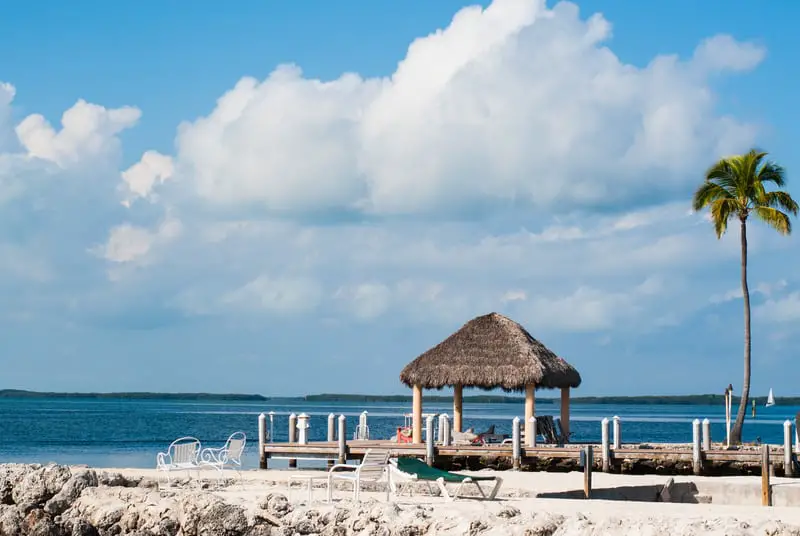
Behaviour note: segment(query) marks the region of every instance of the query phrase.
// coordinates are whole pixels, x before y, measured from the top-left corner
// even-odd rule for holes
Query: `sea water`
[[[272,428],[274,441],[285,441],[288,437],[288,417],[291,412],[310,414],[310,441],[326,440],[329,413],[346,416],[348,436],[352,437],[362,411],[367,410],[371,439],[389,439],[404,422],[403,414],[411,412],[410,403],[348,403],[289,401],[281,402],[201,401],[39,398],[34,399],[0,399],[0,462],[12,462],[85,464],[96,467],[154,467],[156,453],[165,450],[172,440],[184,436],[197,437],[204,446],[221,446],[232,432],[240,430],[246,433],[248,440],[244,462],[246,467],[258,466],[257,437],[259,413],[275,412],[271,422],[267,419],[267,427]],[[692,420],[708,418],[711,422],[713,441],[722,441],[725,437],[724,407],[703,405],[638,405],[582,404],[572,403],[570,426],[574,441],[600,441],[600,420],[618,415],[622,420],[622,438],[624,443],[651,442],[690,442],[692,437]],[[512,420],[524,411],[523,403],[464,403],[464,427],[482,431],[494,423],[497,433],[510,433]],[[757,418],[747,417],[744,432],[744,440],[783,444],[783,421],[793,419],[800,407],[778,405],[769,408],[759,407]],[[558,416],[559,404],[541,400],[537,402],[537,414]],[[428,403],[423,410],[427,413],[448,413],[452,418],[452,405],[445,403]]]

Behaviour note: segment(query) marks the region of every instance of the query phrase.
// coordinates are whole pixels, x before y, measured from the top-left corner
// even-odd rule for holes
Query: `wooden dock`
[[[267,468],[270,459],[311,460],[326,460],[340,462],[340,445],[336,442],[312,442],[307,444],[287,443],[266,443],[263,447],[261,468]],[[661,462],[693,464],[694,452],[691,445],[680,448],[672,446],[640,448],[629,447],[608,450],[608,467],[615,467],[627,462],[651,462],[657,464]],[[514,458],[514,448],[512,444],[495,445],[433,445],[433,458],[438,461],[448,461],[458,457],[474,459],[481,458]],[[413,444],[371,440],[351,440],[346,442],[345,460],[360,460],[369,448],[389,449],[392,456],[412,456],[426,459],[429,454],[429,446],[425,444]],[[563,446],[520,447],[520,464],[524,466],[535,465],[537,460],[571,460],[577,465],[586,444],[571,444]],[[738,450],[712,449],[701,452],[701,463],[727,462],[758,466],[761,462],[761,452],[757,450]],[[783,448],[773,447],[773,465],[783,468]],[[602,445],[594,444],[593,448],[599,455],[596,461],[599,467],[603,466]]]

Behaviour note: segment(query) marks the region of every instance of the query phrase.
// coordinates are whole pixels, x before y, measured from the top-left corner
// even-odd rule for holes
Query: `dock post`
[[[328,415],[327,436],[327,442],[336,442],[336,418],[335,414],[331,413]]]
[[[274,417],[275,413],[274,411],[270,411],[268,415],[269,415],[270,428],[269,431],[269,442],[272,443],[274,442]]]
[[[515,417],[512,421],[512,464],[514,469],[517,470],[520,468],[521,456],[521,444],[520,421],[519,417]]]
[[[761,485],[762,506],[771,506],[770,474],[769,465],[770,465],[769,456],[769,445],[763,443],[761,451]]]
[[[798,412],[795,419],[795,451],[799,456],[800,454],[800,412]]]
[[[341,464],[345,464],[347,462],[346,449],[346,419],[344,415],[340,415],[338,419],[338,459],[337,463]]]
[[[710,422],[708,418],[704,418],[702,422],[702,447],[705,452],[711,450],[711,437]]]
[[[592,481],[593,457],[593,449],[592,445],[587,445],[584,450],[584,495],[585,499],[591,499]]]
[[[446,413],[444,413],[439,415],[438,421],[437,442],[444,445],[444,428],[443,423],[445,418],[448,418]]]
[[[788,419],[783,423],[784,431],[784,472],[786,477],[794,477],[794,472],[792,450],[792,422]]]
[[[332,413],[328,414],[327,433],[327,440],[330,444],[336,441],[336,416]],[[327,465],[330,469],[334,464],[334,460],[328,460]]]
[[[693,471],[694,475],[702,475],[701,442],[701,423],[699,419],[694,419],[693,424],[693,449],[692,453]]]
[[[434,463],[435,452],[434,431],[434,415],[429,415],[426,420],[426,463],[431,467]]]
[[[258,418],[259,455],[259,469],[268,469],[268,463],[265,449],[267,441],[266,414],[262,412]]]
[[[608,473],[610,469],[610,456],[609,433],[609,418],[603,418],[601,422],[601,445],[602,467],[602,472]]]
[[[447,414],[443,414],[440,423],[440,429],[442,432],[442,446],[449,446],[451,443],[451,433],[450,422],[449,418]]]
[[[296,433],[297,435],[297,417],[295,413],[291,413],[289,417],[289,421],[288,440],[289,443],[295,443],[297,438]],[[297,467],[297,459],[288,459],[288,465],[291,469]]]
[[[621,434],[621,420],[619,416],[613,416],[613,447],[615,450],[621,448],[622,441]]]

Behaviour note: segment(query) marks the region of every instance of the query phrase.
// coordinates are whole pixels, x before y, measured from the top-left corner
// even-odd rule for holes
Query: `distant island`
[[[182,393],[135,392],[89,393],[41,392],[12,389],[0,390],[0,399],[43,399],[48,398],[77,399],[111,399],[144,400],[257,402],[335,402],[358,403],[411,403],[412,399],[410,395],[319,394],[293,397],[272,397],[256,394]],[[649,396],[617,396],[575,397],[570,400],[574,404],[609,405],[723,405],[723,395],[699,395]],[[518,396],[498,395],[473,395],[462,397],[465,403],[493,404],[497,403],[524,404],[524,398]],[[453,397],[446,395],[425,395],[425,401],[436,403],[452,403]],[[780,397],[775,399],[778,405],[800,405],[800,397]],[[559,399],[550,397],[537,397],[536,404],[550,404],[559,403]],[[767,397],[750,397],[759,406],[763,406]],[[734,396],[733,405],[738,404],[739,398]]]

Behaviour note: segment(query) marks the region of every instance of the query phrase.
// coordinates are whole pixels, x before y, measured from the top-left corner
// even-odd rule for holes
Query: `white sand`
[[[491,472],[482,470],[481,475],[495,474],[505,480],[497,501],[465,500],[447,503],[442,498],[417,495],[410,497],[391,497],[399,505],[432,505],[435,518],[479,518],[483,515],[495,516],[504,508],[511,506],[523,514],[547,512],[568,516],[585,515],[594,523],[605,522],[613,525],[619,520],[640,522],[645,526],[685,526],[692,523],[703,523],[702,533],[730,533],[732,526],[759,527],[772,521],[800,526],[800,480],[773,478],[773,496],[787,506],[764,507],[760,505],[760,477],[672,477],[676,483],[693,482],[701,493],[709,493],[713,502],[709,504],[678,504],[613,500],[590,500],[535,498],[536,494],[583,490],[583,474],[578,472],[562,473]],[[288,494],[287,483],[289,475],[301,473],[320,477],[314,493],[315,501],[322,505],[325,498],[325,473],[321,471],[283,470],[253,470],[243,472],[244,483],[216,492],[230,502],[249,506],[272,491]],[[663,485],[671,477],[651,475],[640,476],[594,473],[592,489],[631,488]],[[126,469],[107,469],[128,476],[156,477],[156,470]],[[306,489],[294,488],[291,493],[293,501],[305,502]],[[385,493],[362,493],[363,500],[385,501]],[[352,494],[337,490],[334,499],[349,500]],[[691,527],[680,533],[694,533],[695,528]]]

